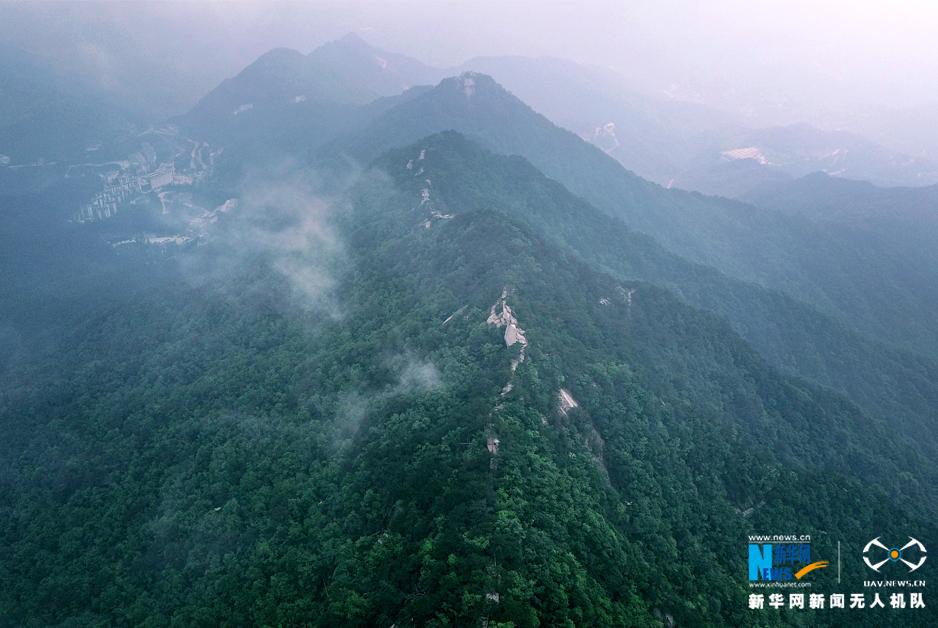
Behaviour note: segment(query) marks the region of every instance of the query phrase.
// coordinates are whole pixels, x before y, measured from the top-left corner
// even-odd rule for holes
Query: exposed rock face
[[[524,332],[514,324],[509,324],[506,329],[505,336],[504,336],[506,344],[509,347],[517,342],[521,342],[522,344],[526,344],[526,341],[524,337]]]
[[[566,414],[571,408],[579,407],[578,403],[567,390],[561,389],[559,393],[560,409],[563,414]]]
[[[492,307],[487,322],[498,327],[506,326],[504,338],[507,346],[509,347],[519,341],[525,347],[527,343],[524,330],[519,327],[516,319],[507,303],[508,289],[504,289],[501,297]]]
[[[511,365],[512,373],[516,370],[519,364],[524,361],[527,342],[524,330],[519,327],[511,309],[507,304],[508,290],[506,286],[497,302],[492,307],[487,322],[498,327],[505,327],[504,340],[507,348],[519,342],[521,347],[518,357],[512,360]],[[514,388],[513,384],[510,380],[503,389],[500,396],[504,397]]]
[[[518,365],[525,360],[525,348],[528,344],[526,339],[524,330],[519,327],[516,319],[507,303],[508,290],[505,288],[500,298],[492,307],[487,322],[498,327],[506,326],[504,338],[507,347],[511,347],[514,343],[520,343],[522,346],[518,358],[514,359],[511,365],[512,371],[516,370]]]
[[[465,72],[457,78],[457,83],[461,91],[465,93],[467,100],[470,98],[475,91],[475,82],[476,74],[473,72]]]
[[[632,298],[636,291],[635,289],[626,290],[620,286],[617,290],[622,301],[627,304],[630,309],[632,305]]]

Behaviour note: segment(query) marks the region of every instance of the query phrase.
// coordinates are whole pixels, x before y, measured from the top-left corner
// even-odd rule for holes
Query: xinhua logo
[[[749,580],[784,581],[801,578],[811,571],[828,566],[827,561],[818,561],[811,564],[811,549],[809,544],[749,544]],[[801,567],[794,572],[796,566]]]
[[[901,547],[889,547],[882,543],[878,537],[869,542],[863,550],[863,560],[869,568],[877,572],[888,562],[902,562],[907,566],[910,572],[915,571],[923,565],[927,557],[925,556],[926,550],[923,544],[915,538],[909,537],[910,541]],[[886,551],[885,558],[875,564],[867,555],[873,547],[880,548],[873,551],[874,555],[879,553],[880,549]],[[874,560],[882,558],[880,553]],[[911,562],[917,558],[917,562]]]

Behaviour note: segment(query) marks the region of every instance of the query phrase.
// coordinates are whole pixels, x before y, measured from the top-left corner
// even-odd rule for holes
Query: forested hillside
[[[432,133],[453,129],[497,152],[524,156],[541,171],[636,231],[649,234],[670,251],[686,259],[715,268],[732,277],[777,290],[838,319],[862,333],[933,356],[938,355],[938,322],[929,314],[934,308],[938,279],[931,266],[919,266],[907,256],[901,242],[884,243],[861,232],[762,209],[736,201],[677,190],[668,190],[635,176],[595,146],[554,125],[483,74],[471,73],[446,80],[430,91],[385,112],[364,128],[332,143],[324,158],[321,153],[314,160],[317,165],[346,162],[338,155],[349,155],[366,162],[384,151]]]
[[[230,220],[216,243],[193,252],[187,280],[110,307],[75,330],[65,350],[7,374],[3,391],[0,621],[26,626],[83,625],[468,625],[723,626],[842,625],[842,617],[831,611],[747,610],[746,536],[770,529],[812,534],[818,555],[833,556],[837,539],[855,556],[871,529],[899,538],[911,528],[928,545],[935,539],[932,464],[905,452],[905,443],[847,399],[774,370],[714,315],[693,309],[656,287],[599,273],[512,215],[511,198],[485,206],[457,201],[466,182],[446,173],[447,163],[493,157],[448,134],[387,155],[313,231],[334,234],[345,244],[331,254],[318,236],[309,241],[314,251],[287,253],[271,248],[232,258],[238,235],[253,225],[277,234],[300,228],[310,216],[282,200],[259,205]],[[850,614],[851,626],[932,626],[930,607],[908,614]],[[865,574],[854,557],[844,563],[843,577],[856,584]],[[287,262],[296,257],[325,280],[314,283]],[[837,588],[835,571],[823,570],[815,585]],[[899,481],[911,473],[922,474],[919,486]]]
[[[158,627],[589,627],[928,628],[938,625],[926,551],[938,542],[938,278],[934,256],[934,189],[882,189],[818,175],[761,186],[754,204],[663,188],[632,173],[595,145],[555,125],[485,75],[469,71],[430,87],[441,71],[348,35],[311,52],[277,48],[207,94],[191,111],[142,132],[83,100],[102,119],[36,88],[16,87],[15,122],[0,114],[0,146],[9,128],[37,134],[37,146],[67,146],[75,163],[0,170],[0,628]],[[654,157],[655,134],[681,125],[671,148],[690,157],[690,126],[705,123],[704,135],[724,132],[728,119],[695,104],[655,109],[653,98],[625,101],[571,62],[488,60],[529,87],[583,85],[604,102],[582,102],[583,93],[557,95],[587,112],[620,106],[645,120],[632,135],[634,154]],[[810,570],[775,583],[755,568],[752,535],[788,535],[810,544]],[[873,539],[902,543],[920,544],[920,572],[900,552],[882,574],[865,561]],[[873,596],[883,594],[884,608],[834,608],[832,594]],[[909,607],[896,608],[893,586],[867,582],[906,577]],[[115,211],[77,213],[94,197]],[[774,545],[792,566],[796,545]],[[682,162],[675,152],[652,165],[658,169]]]
[[[541,174],[520,157],[507,158],[484,151],[451,132],[426,140],[424,145],[436,150],[434,161],[417,160],[413,170],[394,170],[398,162],[407,162],[409,153],[403,150],[391,153],[379,162],[417,192],[427,185],[424,176],[434,181],[433,195],[451,207],[480,208],[498,207],[521,220],[595,268],[624,280],[639,279],[661,285],[695,305],[717,312],[728,321],[766,357],[780,367],[844,391],[884,423],[900,429],[919,446],[936,453],[935,422],[938,413],[937,364],[933,361],[865,338],[835,320],[782,294],[726,277],[713,269],[690,263],[666,251],[645,235],[632,233],[624,225],[593,208]]]

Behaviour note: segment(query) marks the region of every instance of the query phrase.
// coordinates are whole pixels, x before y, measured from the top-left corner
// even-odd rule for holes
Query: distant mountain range
[[[929,185],[938,183],[938,163],[916,149],[914,157],[887,149],[854,133],[823,131],[805,124],[767,129],[751,129],[736,114],[728,114],[700,104],[641,94],[628,88],[617,73],[551,58],[491,57],[473,59],[456,68],[433,68],[414,59],[375,48],[353,33],[305,54],[289,49],[272,50],[204,96],[185,118],[211,137],[235,122],[234,117],[253,108],[279,107],[303,102],[363,105],[379,97],[395,96],[417,85],[433,85],[446,77],[473,70],[488,74],[552,121],[594,143],[635,173],[658,184],[738,198],[767,184],[788,180],[816,171],[882,185]],[[21,102],[44,103],[41,107],[59,106],[53,124],[39,124],[53,129],[70,119],[76,121],[68,133],[49,133],[50,137],[86,138],[89,145],[102,134],[104,122],[119,127],[122,115],[104,103],[53,105],[57,97],[37,93],[12,79],[7,87]],[[33,147],[49,161],[65,147],[39,143]],[[8,146],[18,132],[14,126],[6,132]],[[47,72],[52,84],[63,81]],[[104,114],[102,120],[85,118]],[[67,148],[74,155],[78,144]]]

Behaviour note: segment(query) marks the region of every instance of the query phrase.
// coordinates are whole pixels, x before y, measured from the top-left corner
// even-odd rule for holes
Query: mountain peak
[[[336,41],[336,43],[341,43],[347,45],[352,45],[360,47],[372,48],[366,41],[353,31],[348,33]]]
[[[304,55],[296,50],[284,47],[275,48],[263,54],[253,63],[244,69],[247,71],[255,70],[258,68],[266,68],[271,66],[287,64],[295,65],[303,62]]]
[[[490,76],[485,74],[473,71],[466,71],[457,76],[443,80],[438,88],[441,91],[454,88],[458,91],[463,92],[468,98],[477,93],[484,93],[490,95],[495,95],[510,96],[510,93],[494,79]]]
[[[350,32],[341,38],[324,44],[309,53],[308,57],[317,64],[349,83],[363,85],[378,95],[387,96],[396,96],[412,86],[436,83],[445,75],[444,71],[427,66],[415,59],[398,54],[384,51],[371,45],[354,32]]]
[[[466,94],[467,98],[472,96],[475,91],[475,84],[477,76],[475,72],[463,72],[457,79],[457,83],[461,90]]]

